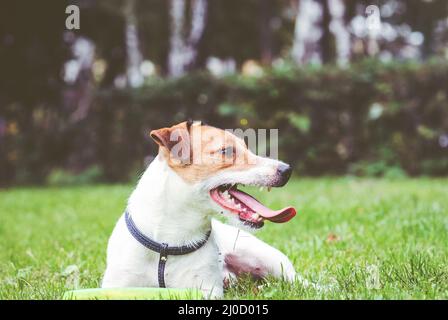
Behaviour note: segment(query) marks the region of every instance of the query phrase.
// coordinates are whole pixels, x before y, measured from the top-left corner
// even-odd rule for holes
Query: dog
[[[297,213],[291,206],[276,212],[264,206],[254,198],[238,189],[239,184],[266,187],[280,187],[286,184],[291,174],[291,167],[283,162],[255,155],[247,147],[244,140],[226,131],[198,122],[186,121],[168,128],[151,131],[150,136],[158,144],[159,150],[158,154],[144,172],[128,201],[126,213],[119,219],[108,242],[107,255],[107,265],[102,282],[102,288],[141,287],[198,288],[208,298],[222,298],[225,285],[230,285],[243,274],[249,274],[257,279],[271,276],[293,282],[297,275],[292,263],[283,253],[258,239],[248,231],[262,227],[265,221],[286,222]],[[192,249],[186,254],[170,255],[165,249],[174,246]],[[233,226],[219,221],[221,215],[232,222]],[[150,246],[156,242],[160,252]],[[150,242],[148,246],[141,237]]]

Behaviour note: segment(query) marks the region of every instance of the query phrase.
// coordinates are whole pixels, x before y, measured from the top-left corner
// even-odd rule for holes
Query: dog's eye
[[[223,148],[219,150],[219,153],[226,156],[227,157],[232,157],[234,152],[234,148],[232,147],[223,147]]]

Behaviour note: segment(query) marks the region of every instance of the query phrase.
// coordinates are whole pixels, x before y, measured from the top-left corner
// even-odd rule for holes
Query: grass
[[[448,299],[448,180],[438,179],[375,180],[348,178],[292,180],[285,188],[266,192],[251,191],[268,205],[277,208],[293,204],[300,214],[292,221],[282,225],[268,224],[256,235],[286,253],[292,260],[298,272],[306,279],[319,285],[322,289],[268,279],[262,283],[254,283],[247,279],[226,293],[225,298],[232,299]],[[133,187],[129,185],[41,188],[13,189],[0,191],[0,299],[59,299],[66,289],[98,287],[105,266],[105,253],[107,240],[117,219],[121,215],[127,198]]]

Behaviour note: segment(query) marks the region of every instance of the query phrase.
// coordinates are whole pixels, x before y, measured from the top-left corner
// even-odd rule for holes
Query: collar
[[[125,213],[125,219],[127,227],[132,236],[141,244],[147,248],[151,250],[160,254],[159,260],[158,273],[159,287],[165,288],[164,273],[165,266],[167,259],[168,255],[182,255],[191,253],[197,250],[203,246],[208,240],[211,234],[211,230],[207,232],[205,239],[195,243],[182,246],[170,246],[165,243],[159,243],[143,234],[136,226],[130,215],[127,210]]]

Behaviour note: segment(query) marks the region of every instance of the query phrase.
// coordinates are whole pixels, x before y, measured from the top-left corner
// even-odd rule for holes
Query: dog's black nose
[[[290,165],[284,163],[280,163],[278,167],[277,168],[277,174],[279,178],[279,182],[278,186],[280,187],[285,185],[288,181],[291,175],[292,171],[292,169]]]

